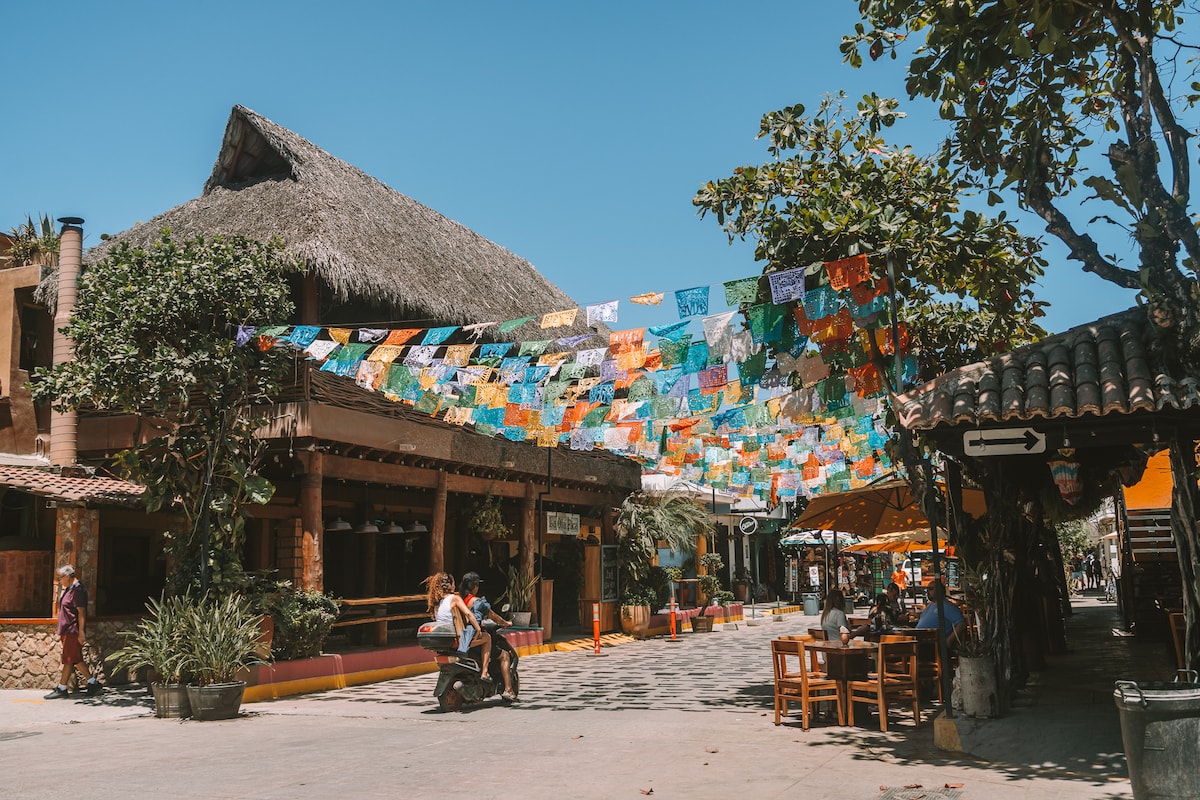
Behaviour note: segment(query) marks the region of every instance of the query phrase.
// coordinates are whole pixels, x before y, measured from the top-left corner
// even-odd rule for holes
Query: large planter
[[[193,718],[197,720],[214,720],[231,719],[238,716],[246,684],[243,680],[234,682],[214,684],[203,686],[187,686],[187,692]]]
[[[650,608],[647,604],[639,606],[621,606],[621,630],[627,634],[639,639],[647,638],[650,618]]]
[[[151,688],[155,703],[155,715],[159,718],[185,718],[191,716],[191,708],[186,685],[180,684],[174,684],[152,683]]]
[[[990,656],[980,657],[960,657],[958,670],[959,686],[963,715],[974,717],[995,717],[998,712],[998,693],[994,661]]]
[[[704,633],[713,632],[714,618],[705,615],[697,615],[691,619],[692,631],[696,633]]]

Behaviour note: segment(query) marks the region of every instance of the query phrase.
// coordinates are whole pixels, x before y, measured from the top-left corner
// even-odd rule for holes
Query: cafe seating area
[[[801,705],[801,728],[808,730],[815,713],[822,708],[836,711],[838,725],[856,725],[855,706],[859,707],[858,722],[865,722],[864,710],[878,717],[879,730],[887,732],[889,710],[911,711],[915,722],[921,723],[921,702],[942,702],[942,669],[938,654],[936,630],[903,627],[880,633],[868,633],[862,638],[850,638],[846,633],[841,640],[828,640],[822,628],[810,627],[807,635],[780,636],[772,641],[775,684],[775,725],[781,724],[788,715],[788,704]],[[850,617],[851,624],[864,624],[867,620]],[[833,713],[825,716],[832,721]]]

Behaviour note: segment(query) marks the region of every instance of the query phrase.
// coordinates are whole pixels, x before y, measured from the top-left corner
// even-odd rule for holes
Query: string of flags
[[[883,380],[871,358],[872,349],[891,356],[893,340],[886,329],[887,282],[873,280],[865,255],[823,263],[829,284],[806,289],[806,267],[723,282],[726,303],[735,310],[709,314],[710,286],[673,291],[679,321],[650,327],[550,337],[552,329],[574,326],[582,309],[588,327],[618,322],[618,300],[498,322],[426,328],[354,328],[311,326],[239,326],[237,345],[291,346],[328,371],[451,424],[473,427],[476,433],[580,450],[601,448],[635,459],[651,469],[701,481],[733,493],[775,501],[852,488],[876,477],[891,466],[883,449],[888,437],[880,421]],[[901,325],[902,385],[916,378],[916,364]],[[633,304],[663,304],[666,292],[629,297]],[[535,322],[544,339],[509,336]],[[482,341],[488,332],[511,341]],[[759,300],[764,280],[770,300]]]

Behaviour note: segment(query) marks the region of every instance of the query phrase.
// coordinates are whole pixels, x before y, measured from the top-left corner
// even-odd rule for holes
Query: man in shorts
[[[67,565],[59,568],[55,575],[61,591],[57,603],[57,632],[62,642],[62,670],[59,684],[44,699],[63,699],[68,697],[68,684],[73,670],[77,668],[86,682],[86,687],[83,691],[90,697],[102,692],[102,687],[90,671],[83,658],[82,647],[86,642],[86,610],[88,597],[85,587],[76,578],[73,566]]]

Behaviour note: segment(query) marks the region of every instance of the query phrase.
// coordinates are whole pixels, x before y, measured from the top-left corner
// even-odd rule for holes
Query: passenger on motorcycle
[[[461,654],[466,655],[471,647],[478,646],[482,648],[481,670],[483,678],[490,680],[487,671],[490,657],[491,637],[483,631],[480,622],[464,602],[462,597],[455,593],[455,580],[449,573],[439,572],[426,578],[423,582],[427,588],[427,610],[434,622],[458,627],[455,622],[456,613],[462,625],[458,650]]]
[[[501,627],[511,627],[512,623],[495,612],[485,597],[478,593],[482,580],[477,572],[469,572],[463,575],[461,588],[465,605],[471,610],[477,621],[481,623],[486,619],[490,619]],[[515,700],[510,671],[510,657],[507,651],[501,649],[500,656],[501,670],[504,686],[503,698],[507,700]],[[482,669],[487,674],[489,652],[485,651]]]

